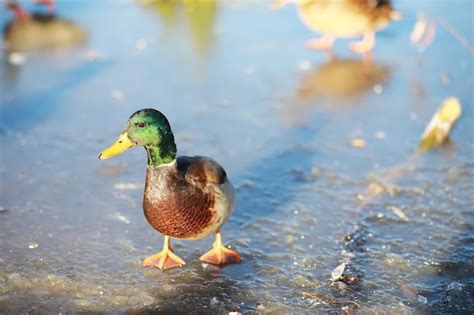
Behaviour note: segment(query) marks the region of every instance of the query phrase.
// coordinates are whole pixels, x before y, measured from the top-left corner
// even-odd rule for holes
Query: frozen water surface
[[[59,12],[89,31],[88,43],[68,50],[28,53],[23,65],[12,65],[4,53],[0,67],[0,198],[0,313],[128,312],[251,313],[356,313],[366,314],[473,313],[474,258],[473,53],[472,2],[464,1],[449,3],[400,1],[395,5],[405,17],[378,34],[372,69],[367,73],[361,60],[347,51],[344,41],[336,43],[337,60],[304,49],[304,42],[313,36],[298,19],[293,6],[272,13],[266,3],[236,2],[198,7],[147,6],[121,1],[65,1],[58,4]],[[97,153],[114,141],[132,111],[151,106],[164,112],[172,124],[180,154],[213,156],[225,166],[238,192],[238,208],[223,229],[224,241],[241,252],[243,263],[220,268],[202,264],[197,258],[211,247],[213,240],[174,241],[175,250],[188,264],[182,268],[164,272],[140,267],[143,259],[161,249],[163,238],[146,223],[141,207],[146,157],[142,149],[134,149],[109,161],[97,161]],[[451,144],[423,154],[416,153],[419,137],[441,101],[452,94],[460,98],[464,112],[451,136]],[[408,40],[419,11],[437,22],[435,41],[421,54]],[[332,270],[345,262],[343,281],[330,282]],[[366,140],[363,149],[348,145],[352,139]],[[10,17],[2,11],[2,23]],[[401,210],[409,221],[396,215]]]

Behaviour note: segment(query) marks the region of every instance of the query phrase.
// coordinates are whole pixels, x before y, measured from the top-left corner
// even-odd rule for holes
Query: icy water
[[[86,44],[68,49],[30,53],[23,65],[11,65],[3,53],[0,68],[0,314],[47,314],[71,312],[225,314],[236,311],[246,314],[330,313],[395,314],[455,313],[472,314],[474,307],[474,219],[473,12],[473,2],[397,2],[396,7],[405,17],[379,33],[370,72],[359,58],[348,51],[344,40],[336,44],[337,59],[329,60],[324,54],[306,50],[303,43],[314,36],[298,19],[293,5],[278,11],[268,11],[268,4],[240,1],[192,6],[146,6],[124,1],[65,1],[58,4],[59,13],[86,29],[90,37]],[[197,258],[211,247],[213,239],[173,242],[175,252],[188,263],[182,268],[164,272],[141,267],[142,259],[161,250],[163,238],[146,223],[141,207],[146,160],[143,149],[133,149],[111,160],[98,161],[97,154],[116,139],[131,112],[151,106],[166,114],[173,127],[180,155],[211,155],[225,167],[238,192],[238,208],[223,229],[223,240],[242,254],[243,263],[219,268],[203,264]],[[460,98],[464,110],[446,146],[421,154],[416,152],[419,138],[439,104],[451,94]],[[438,25],[433,43],[422,53],[408,41],[418,13],[423,12]],[[331,282],[331,272],[344,261],[344,281]],[[357,149],[348,144],[355,138],[365,139],[366,147]],[[401,209],[409,220],[400,219],[392,210]],[[11,16],[2,10],[2,25]]]

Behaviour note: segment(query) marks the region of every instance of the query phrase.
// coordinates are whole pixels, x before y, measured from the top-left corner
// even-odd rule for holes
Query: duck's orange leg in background
[[[147,257],[143,262],[143,267],[157,267],[163,270],[182,266],[186,263],[179,257],[173,253],[170,243],[170,237],[165,235],[163,249],[160,253]]]
[[[364,33],[363,39],[360,41],[354,41],[350,43],[349,44],[349,48],[354,52],[360,54],[365,54],[370,53],[375,45],[375,34],[374,32],[370,32],[365,34]]]
[[[236,251],[226,248],[222,243],[220,230],[216,234],[216,240],[213,245],[212,249],[200,257],[200,260],[206,262],[216,265],[221,265],[231,263],[240,263],[240,255]]]
[[[306,42],[306,47],[313,50],[321,50],[331,54],[332,49],[332,46],[336,39],[335,37],[331,35],[326,34],[321,37],[316,39],[313,39]]]

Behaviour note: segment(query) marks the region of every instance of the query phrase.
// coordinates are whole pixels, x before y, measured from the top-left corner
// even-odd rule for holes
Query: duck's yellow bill
[[[119,137],[114,144],[102,151],[98,156],[99,160],[104,160],[115,156],[121,153],[134,146],[134,144],[129,138],[126,131],[124,131]]]

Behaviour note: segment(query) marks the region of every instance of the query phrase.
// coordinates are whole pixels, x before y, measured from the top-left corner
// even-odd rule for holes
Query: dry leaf
[[[420,147],[423,150],[428,150],[443,144],[447,139],[455,123],[460,116],[462,111],[459,99],[455,97],[448,97],[442,104],[432,118],[425,130],[421,138]]]
[[[356,148],[364,148],[366,145],[366,141],[362,139],[357,138],[355,139],[354,139],[350,141],[350,145]]]
[[[336,281],[340,279],[344,272],[346,264],[344,263],[342,263],[336,267],[331,273],[331,281]]]
[[[29,250],[30,249],[35,249],[39,247],[39,244],[35,242],[31,243],[28,245]]]
[[[421,50],[425,49],[433,42],[436,31],[436,24],[432,21],[427,19],[423,14],[419,14],[418,18],[411,33],[410,37],[411,43],[417,47]]]
[[[399,208],[393,205],[389,205],[386,207],[389,211],[390,210],[396,214],[401,220],[405,221],[409,221],[409,219],[403,211]]]

